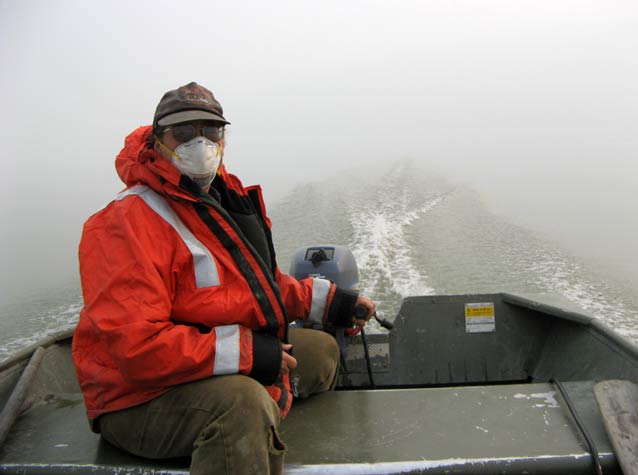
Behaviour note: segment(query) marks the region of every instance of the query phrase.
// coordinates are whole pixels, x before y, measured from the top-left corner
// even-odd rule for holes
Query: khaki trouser
[[[215,377],[177,386],[156,399],[134,407],[101,416],[99,420],[102,436],[111,443],[133,454],[148,458],[164,458],[192,456],[190,471],[192,475],[215,474],[282,474],[286,447],[279,437],[277,430],[280,420],[278,407],[261,384],[244,375],[229,375]],[[309,329],[289,329],[289,339],[299,366],[291,374],[291,380],[297,381],[297,394],[301,397],[333,389],[336,382],[339,360],[339,351],[335,340],[329,334]]]

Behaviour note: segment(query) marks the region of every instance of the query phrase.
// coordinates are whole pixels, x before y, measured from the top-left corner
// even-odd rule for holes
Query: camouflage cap
[[[153,127],[156,128],[194,120],[211,120],[229,124],[223,116],[223,110],[221,105],[215,98],[212,92],[194,82],[190,83],[175,90],[166,92],[160,101],[156,109],[153,122]]]

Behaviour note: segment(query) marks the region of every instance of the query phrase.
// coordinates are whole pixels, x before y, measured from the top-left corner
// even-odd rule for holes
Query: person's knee
[[[333,389],[336,383],[340,357],[339,347],[335,339],[330,335],[320,331],[308,329],[297,329],[289,331],[290,340],[293,345],[293,354],[298,360],[298,366],[292,373],[292,379],[295,395],[300,398],[305,398],[312,394],[327,391]]]
[[[266,425],[277,425],[279,422],[279,412],[276,404],[263,385],[249,377],[241,375],[220,376],[215,387],[216,392],[223,391],[222,397],[215,399],[223,401],[224,411],[238,418],[246,418],[255,421],[263,420]]]
[[[340,357],[340,350],[337,342],[335,338],[329,334],[321,331],[311,330],[310,331],[307,336],[310,341],[307,344],[311,345],[314,349],[315,357],[315,362],[324,365],[329,368],[333,368],[338,365]]]
[[[307,354],[311,360],[315,361],[319,358],[331,361],[338,362],[340,357],[340,352],[339,347],[335,338],[326,332],[309,329],[292,329],[289,331],[290,341],[293,345],[293,357],[297,351],[302,359]]]
[[[338,364],[340,357],[340,349],[337,342],[335,338],[325,333],[322,333],[323,337],[323,346],[326,360],[335,364]]]
[[[325,376],[325,383],[329,386],[324,386],[319,390],[332,390],[335,386],[340,359],[340,350],[337,341],[332,336],[322,332],[320,340],[322,357],[317,360],[317,362],[320,367],[319,373]]]

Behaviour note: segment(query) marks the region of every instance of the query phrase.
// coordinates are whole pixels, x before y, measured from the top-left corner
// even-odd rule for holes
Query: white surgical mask
[[[222,154],[221,149],[218,144],[202,136],[197,136],[191,140],[181,144],[172,152],[161,142],[160,143],[165,152],[171,152],[171,159],[172,163],[182,174],[187,176],[202,188],[209,186],[213,180],[218,169],[221,163]]]

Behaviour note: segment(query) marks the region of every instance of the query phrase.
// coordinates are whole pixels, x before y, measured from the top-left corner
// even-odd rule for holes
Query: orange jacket
[[[238,179],[222,167],[214,181],[215,189],[209,196],[198,195],[191,182],[148,146],[150,127],[140,127],[126,138],[125,146],[116,159],[116,169],[127,187],[116,199],[85,222],[79,250],[80,269],[84,303],[73,341],[73,357],[89,418],[93,419],[104,413],[119,410],[151,400],[178,384],[222,374],[242,373],[261,381],[279,406],[283,418],[288,413],[292,400],[288,378],[278,376],[281,363],[281,342],[286,340],[288,316],[344,326],[349,325],[356,296],[323,279],[309,278],[299,281],[281,272],[276,265],[269,226],[259,187],[244,188]],[[247,211],[253,212],[252,232],[246,232],[247,226],[232,216],[250,216]],[[246,237],[256,229],[258,237]]]

